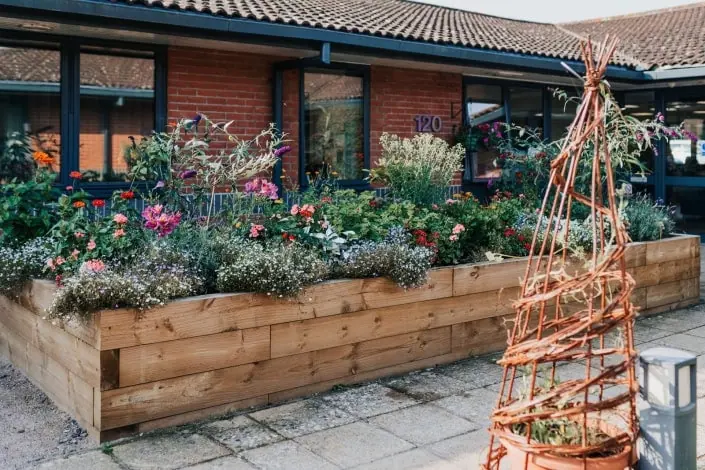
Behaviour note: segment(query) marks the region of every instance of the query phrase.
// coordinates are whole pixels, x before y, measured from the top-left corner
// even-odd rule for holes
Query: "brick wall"
[[[251,137],[272,121],[272,65],[284,58],[222,51],[170,47],[168,67],[168,118],[170,122],[200,112],[215,120],[235,119],[232,129],[241,137]],[[371,162],[375,162],[380,155],[379,139],[384,131],[406,137],[416,134],[415,116],[419,114],[438,115],[443,121],[443,128],[439,135],[447,139],[452,135],[453,125],[461,123],[459,114],[462,98],[462,79],[459,74],[399,69],[375,66],[371,69]],[[298,171],[298,70],[285,71],[283,95],[284,132],[290,137],[293,150],[285,159],[284,168],[288,176],[296,183]],[[458,115],[454,119],[451,113],[451,102]]]

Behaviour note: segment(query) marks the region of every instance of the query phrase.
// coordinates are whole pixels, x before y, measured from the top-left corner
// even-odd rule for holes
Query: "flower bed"
[[[425,286],[406,290],[383,278],[330,281],[310,287],[295,300],[280,300],[261,294],[217,294],[176,300],[163,307],[142,311],[122,309],[97,312],[88,322],[70,320],[50,322],[41,315],[51,303],[56,286],[49,281],[33,281],[16,303],[0,296],[0,350],[59,406],[70,414],[99,441],[179,424],[251,406],[275,402],[332,388],[336,385],[361,382],[502,349],[506,341],[506,320],[512,317],[511,301],[517,296],[519,279],[524,274],[525,258],[497,263],[470,264],[433,269]],[[627,254],[628,266],[638,285],[633,298],[644,315],[692,305],[699,301],[700,239],[696,236],[676,236],[659,241],[630,244]]]

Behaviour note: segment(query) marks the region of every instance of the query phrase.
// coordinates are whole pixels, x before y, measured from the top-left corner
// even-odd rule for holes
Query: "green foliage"
[[[217,269],[217,287],[220,292],[258,292],[281,297],[297,295],[307,286],[323,280],[328,274],[327,266],[316,253],[297,243],[272,243],[265,245],[249,240],[233,240],[223,253],[223,264]]]
[[[45,236],[58,218],[55,205],[60,194],[54,187],[55,174],[41,168],[30,181],[13,181],[0,186],[0,240],[0,244],[21,244],[36,237]]]
[[[441,202],[447,188],[450,184],[455,174],[461,170],[464,150],[461,144],[450,147],[447,142],[430,134],[420,134],[411,139],[401,139],[395,135],[391,135],[384,133],[380,140],[382,148],[382,157],[376,162],[376,168],[370,170],[370,182],[380,183],[389,188],[393,197],[419,204],[428,204]]]
[[[49,245],[49,240],[42,238],[37,238],[15,248],[8,246],[4,246],[0,247],[0,295],[15,297],[20,293],[24,284],[33,278],[42,278],[46,270],[46,261],[51,255],[51,249]]]
[[[631,239],[636,242],[658,240],[667,236],[674,232],[675,227],[675,223],[672,217],[673,209],[654,202],[646,195],[637,195],[625,201],[626,205],[623,210],[624,219]]]

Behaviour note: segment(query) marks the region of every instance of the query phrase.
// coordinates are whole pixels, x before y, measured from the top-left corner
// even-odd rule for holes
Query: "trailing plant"
[[[673,219],[674,208],[662,205],[659,201],[654,202],[645,194],[639,194],[625,200],[626,205],[623,210],[623,216],[631,239],[636,242],[658,240],[667,236],[674,232],[675,228],[675,222]]]
[[[461,170],[464,151],[462,145],[449,146],[447,142],[430,134],[419,134],[411,139],[406,138],[402,139],[397,136],[384,133],[380,140],[382,155],[376,163],[376,168],[370,170],[369,180],[374,183],[379,183],[388,187],[395,198],[406,200],[419,204],[430,204],[442,201],[443,197],[455,174]]]
[[[201,292],[202,280],[186,266],[186,260],[175,258],[173,254],[153,246],[143,257],[128,265],[107,265],[100,260],[88,260],[83,263],[77,273],[63,280],[61,287],[57,292],[48,313],[53,317],[86,317],[92,312],[105,309],[132,308],[143,310],[162,305],[170,299],[195,295]]]
[[[15,297],[19,295],[25,283],[34,278],[42,278],[46,272],[46,260],[51,257],[52,251],[50,245],[50,241],[44,238],[36,238],[16,248],[5,246],[0,247],[0,295]]]
[[[328,271],[325,262],[315,253],[296,242],[262,244],[250,239],[233,240],[223,252],[223,263],[216,271],[216,285],[219,292],[258,292],[280,297],[295,296],[308,286],[321,281],[327,277]]]

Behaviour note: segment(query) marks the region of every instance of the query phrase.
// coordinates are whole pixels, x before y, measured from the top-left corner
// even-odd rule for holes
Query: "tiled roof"
[[[116,0],[121,2],[269,22],[273,22],[408,40],[510,52],[572,60],[580,59],[578,43],[589,36],[600,42],[607,33],[620,39],[620,46],[613,60],[614,64],[633,68],[648,69],[668,65],[705,64],[705,3],[670,9],[611,18],[558,25],[515,20],[405,0]]]
[[[572,32],[582,37],[591,36],[599,39],[607,34],[620,38],[619,49],[621,53],[632,57],[648,69],[666,66],[684,66],[705,64],[705,3],[701,2],[678,7],[622,16],[558,25],[562,29]]]

